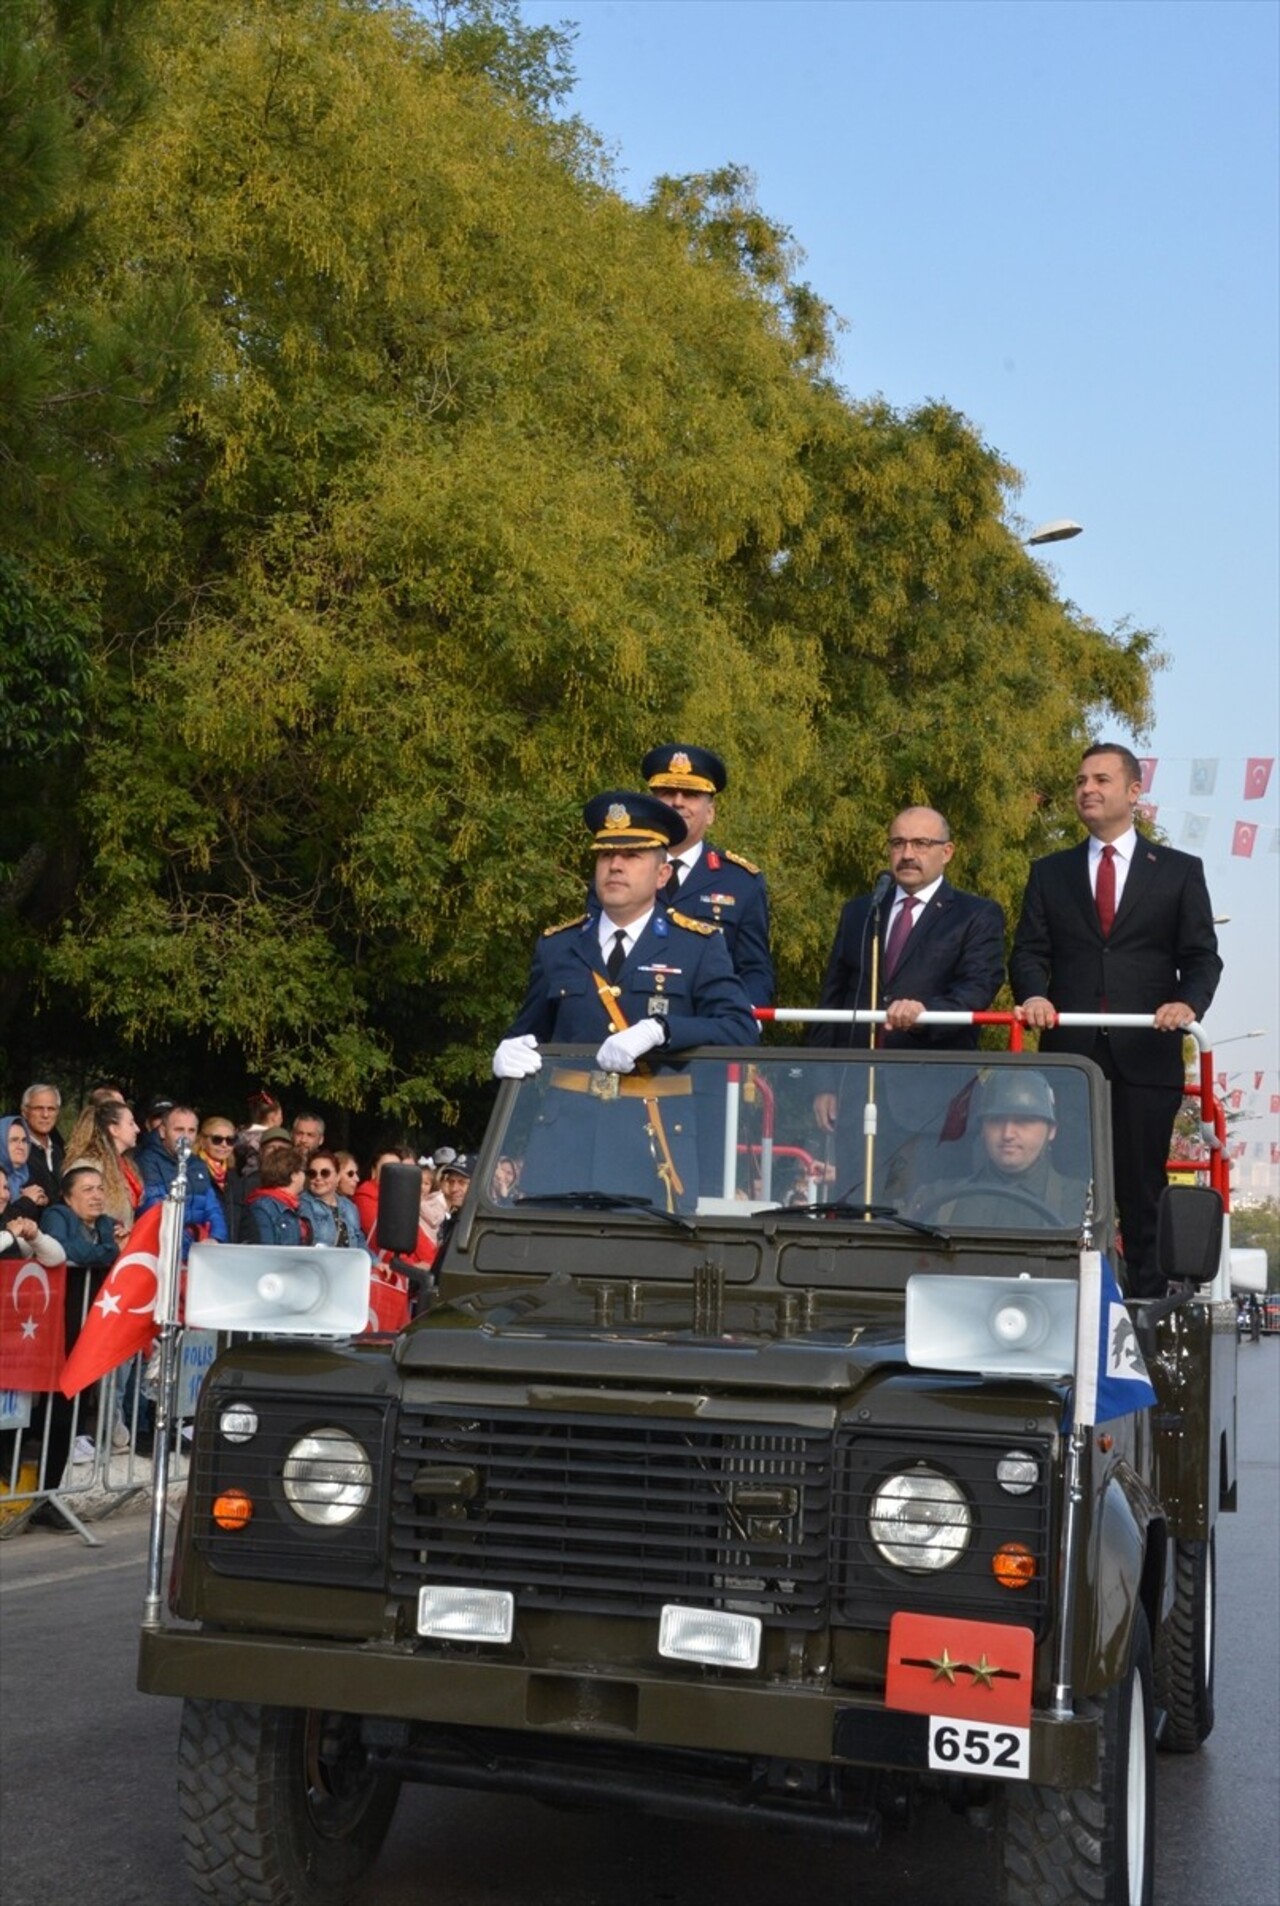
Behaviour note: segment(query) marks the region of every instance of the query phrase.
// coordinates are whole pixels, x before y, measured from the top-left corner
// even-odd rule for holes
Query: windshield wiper
[[[950,1245],[952,1241],[949,1233],[934,1225],[904,1216],[892,1205],[836,1200],[829,1202],[815,1202],[779,1207],[775,1215],[786,1216],[795,1214],[849,1217],[870,1221],[889,1222]]]
[[[584,1189],[559,1193],[522,1194],[513,1201],[517,1206],[523,1204],[601,1211],[635,1210],[665,1221],[685,1231],[694,1232],[696,1228],[689,1220],[655,1205],[648,1196],[613,1194],[593,1189]]]

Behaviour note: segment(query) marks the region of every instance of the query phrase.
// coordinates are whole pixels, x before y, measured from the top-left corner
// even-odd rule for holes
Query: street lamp
[[[1069,540],[1082,533],[1083,526],[1069,518],[1059,518],[1043,523],[1024,539],[1026,546],[1039,546]]]

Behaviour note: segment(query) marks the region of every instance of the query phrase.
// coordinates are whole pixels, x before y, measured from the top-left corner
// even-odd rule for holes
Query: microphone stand
[[[878,877],[872,892],[869,919],[871,953],[869,1010],[874,1013],[879,1009],[880,966],[880,922],[883,903],[894,883],[890,874],[884,873]],[[864,1157],[864,1203],[869,1208],[873,1202],[873,1177],[878,1118],[876,1099],[876,1071],[874,1063],[869,1068],[867,1093],[863,1115]],[[874,1019],[869,1026],[869,1050],[876,1051],[879,1028]],[[864,1222],[871,1222],[870,1209],[864,1215]]]

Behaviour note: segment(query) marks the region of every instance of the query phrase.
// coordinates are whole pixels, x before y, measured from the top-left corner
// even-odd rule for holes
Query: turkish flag
[[[1234,857],[1252,857],[1257,830],[1257,824],[1237,821],[1234,827],[1231,853]]]
[[[401,1274],[376,1263],[371,1268],[369,1308],[369,1322],[365,1334],[387,1332],[396,1333],[410,1321],[410,1296],[408,1280]]]
[[[1035,1635],[1030,1627],[960,1619],[949,1616],[896,1612],[891,1619],[884,1706],[917,1713],[1024,1727],[1030,1723]]]
[[[153,1205],[135,1223],[89,1312],[63,1369],[58,1387],[70,1398],[139,1352],[148,1350],[159,1331],[154,1316],[158,1292],[160,1233],[164,1204]]]
[[[1141,773],[1141,790],[1145,795],[1151,791],[1158,765],[1158,757],[1141,757],[1139,762]]]
[[[1273,758],[1251,758],[1247,761],[1244,790],[1244,799],[1259,799],[1266,795],[1274,762]]]
[[[0,1389],[24,1392],[46,1392],[56,1389],[65,1355],[65,1266],[49,1269],[34,1260],[20,1257],[0,1260]]]
[[[1270,1095],[1270,1104],[1269,1108],[1272,1115],[1280,1115],[1280,1093]]]

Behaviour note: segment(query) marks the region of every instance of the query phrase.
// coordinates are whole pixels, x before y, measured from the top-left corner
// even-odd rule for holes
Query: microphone
[[[886,870],[880,874],[873,887],[870,898],[870,910],[871,916],[878,919],[884,902],[895,886],[894,876]]]

